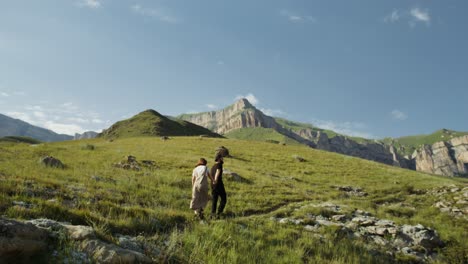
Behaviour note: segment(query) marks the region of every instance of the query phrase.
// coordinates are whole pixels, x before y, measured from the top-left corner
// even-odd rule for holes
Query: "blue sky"
[[[198,1],[160,0],[33,0],[0,1],[0,112],[61,133],[70,133],[106,128],[112,123],[149,108],[170,115],[222,108],[241,96],[246,96],[267,113],[313,124],[347,134],[374,138],[429,133],[441,128],[468,131],[468,113],[466,103],[468,96],[468,36],[466,28],[468,4],[465,0],[439,1],[423,0],[380,1],[370,0],[354,1],[272,0],[242,1],[202,0]]]

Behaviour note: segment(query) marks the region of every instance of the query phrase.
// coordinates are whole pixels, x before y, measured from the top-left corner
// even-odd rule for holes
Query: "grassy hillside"
[[[261,141],[283,143],[295,145],[299,145],[302,144],[293,139],[283,135],[273,129],[257,127],[255,128],[244,128],[236,130],[230,132],[225,135],[227,138],[248,140]]]
[[[462,132],[445,129],[441,129],[431,134],[425,135],[419,135],[402,137],[394,139],[390,138],[387,138],[382,141],[389,144],[393,142],[393,143],[397,148],[402,149],[401,152],[405,154],[409,155],[413,153],[415,149],[419,148],[421,145],[426,144],[432,145],[433,144],[440,141],[447,141],[453,138],[468,135],[468,132]]]
[[[8,136],[6,137],[0,138],[0,142],[7,142],[18,143],[35,144],[39,144],[42,142],[33,138],[28,137],[16,136]]]
[[[146,110],[129,119],[123,120],[116,123],[104,131],[100,135],[100,137],[109,138],[123,138],[128,137],[151,136],[185,136],[206,135],[216,137],[220,136],[207,129],[189,122],[173,118],[171,119],[160,114],[153,110]]]
[[[468,186],[468,180],[433,176],[305,147],[228,139],[189,137],[176,137],[166,142],[148,137],[116,139],[112,142],[101,139],[40,144],[33,147],[23,144],[0,144],[0,214],[10,218],[49,218],[73,223],[93,226],[107,241],[115,241],[115,234],[140,235],[161,249],[160,261],[176,263],[322,263],[383,263],[392,261],[368,250],[366,242],[352,241],[345,236],[339,236],[334,228],[320,229],[320,236],[314,236],[299,226],[271,221],[271,217],[306,215],[311,212],[294,208],[303,204],[329,202],[367,211],[380,218],[393,220],[398,224],[422,224],[436,229],[449,246],[440,251],[442,263],[461,263],[468,259],[467,221],[449,216],[432,206],[438,199],[424,192],[436,187],[449,185]],[[199,157],[207,157],[211,166],[215,148],[226,145],[233,157],[225,160],[225,169],[236,172],[246,180],[239,182],[224,180],[228,194],[227,218],[203,224],[193,220],[193,215],[189,208],[191,193],[191,172]],[[139,160],[155,160],[156,167],[133,171],[125,170],[112,166],[128,155],[134,155]],[[60,159],[66,166],[65,170],[42,167],[38,161],[43,155],[51,155]],[[348,196],[336,189],[335,185],[349,185],[362,187],[369,195],[365,197]],[[292,156],[301,156],[306,162],[299,162]],[[18,206],[18,202],[23,202],[29,206]],[[89,149],[85,144],[94,146]]]

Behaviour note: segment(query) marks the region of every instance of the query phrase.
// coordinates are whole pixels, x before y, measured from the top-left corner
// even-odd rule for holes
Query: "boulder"
[[[63,163],[58,159],[55,158],[51,156],[46,156],[40,159],[40,163],[46,166],[47,167],[59,168],[63,169],[65,167]]]
[[[220,155],[223,157],[230,157],[230,153],[228,149],[226,147],[222,146],[221,146],[219,147],[218,147],[215,153],[215,156]]]
[[[122,248],[112,244],[106,243],[102,241],[95,239],[85,240],[80,244],[79,248],[93,258],[97,263],[116,264],[123,264],[146,263],[153,263],[151,259],[143,254],[142,253]]]
[[[35,256],[43,255],[47,250],[47,242],[48,236],[47,232],[31,224],[0,218],[0,260],[4,260],[7,262],[14,259],[17,261],[22,262]],[[17,259],[19,255],[21,259]]]

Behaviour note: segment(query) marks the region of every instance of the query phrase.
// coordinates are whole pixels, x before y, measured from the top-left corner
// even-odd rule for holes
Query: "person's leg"
[[[212,212],[211,210],[212,215],[215,215],[216,213],[217,204],[218,200],[218,194],[216,190],[216,189],[212,191]]]
[[[199,211],[199,218],[202,220],[204,220],[204,213],[203,208],[200,208]]]
[[[219,195],[221,199],[220,204],[218,210],[218,214],[224,213],[223,212],[227,202],[227,197],[226,192],[224,188],[224,185],[223,188],[220,190]]]

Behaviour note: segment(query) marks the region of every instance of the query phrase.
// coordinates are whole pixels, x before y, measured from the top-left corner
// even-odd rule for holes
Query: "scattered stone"
[[[117,183],[117,181],[109,177],[102,177],[94,175],[90,177],[92,178],[91,179],[96,181],[98,182],[102,181],[103,182],[107,182],[115,184]]]
[[[95,239],[91,240],[85,240],[79,244],[79,249],[91,256],[96,262],[101,263],[117,264],[146,263],[152,263],[152,260],[150,258],[139,252],[121,248],[115,245],[111,244]]]
[[[131,156],[127,156],[126,159],[118,163],[115,163],[113,166],[117,168],[121,168],[127,170],[131,170],[140,171],[141,169],[141,167],[139,163],[137,162],[136,157],[129,155]]]
[[[228,149],[226,147],[222,146],[218,147],[215,153],[215,157],[216,156],[219,154],[223,157],[230,157],[230,153]]]
[[[310,232],[314,233],[318,232],[320,227],[325,226],[333,226],[338,228],[336,232],[352,239],[359,239],[365,241],[368,245],[370,251],[374,251],[378,254],[386,254],[394,257],[398,254],[405,254],[414,257],[418,263],[433,259],[437,254],[437,249],[443,247],[444,243],[440,238],[435,230],[423,226],[419,224],[414,226],[408,225],[398,226],[392,220],[374,218],[370,213],[360,210],[356,210],[349,215],[343,214],[336,214],[329,217],[321,215],[307,215],[307,223],[315,221],[315,225],[308,224],[303,226],[304,230]],[[290,223],[294,220],[296,225],[304,224],[301,219],[279,218],[270,218],[273,220],[283,224]],[[340,206],[329,203],[323,203],[321,207],[330,211],[329,208],[336,208],[336,211],[340,211]],[[321,205],[310,204],[301,206],[300,208],[313,207],[318,207]]]
[[[14,201],[12,202],[13,204],[14,205],[22,208],[29,209],[33,208],[33,205],[32,204],[21,201]]]
[[[59,168],[63,169],[65,167],[63,163],[58,159],[55,158],[51,156],[47,156],[40,159],[40,163],[46,166],[46,167]]]
[[[301,162],[307,162],[305,161],[307,160],[302,157],[297,155],[293,155],[293,157],[296,161]]]
[[[332,216],[332,218],[333,220],[338,222],[342,222],[346,220],[346,215],[336,215]]]
[[[348,195],[352,196],[363,197],[368,195],[368,193],[364,192],[361,187],[345,186],[336,186],[336,189],[340,191],[344,192]]]
[[[223,172],[223,176],[228,180],[238,182],[242,182],[246,181],[246,179],[242,177],[238,174],[234,172],[228,170],[224,170]]]

